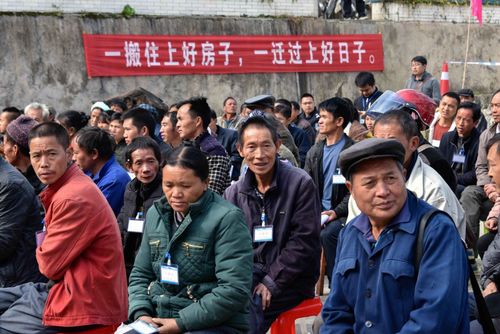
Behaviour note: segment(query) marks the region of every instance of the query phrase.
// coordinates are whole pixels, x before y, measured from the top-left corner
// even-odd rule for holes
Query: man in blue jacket
[[[341,233],[331,291],[322,311],[323,323],[320,333],[469,333],[467,290],[468,273],[466,253],[456,228],[450,218],[442,212],[432,215],[427,222],[422,238],[418,238],[421,217],[433,208],[406,189],[403,164],[406,149],[396,140],[374,138],[365,140],[352,146],[341,153],[339,162],[348,188],[362,213],[349,223]],[[418,245],[422,246],[421,256],[417,259],[416,251]]]

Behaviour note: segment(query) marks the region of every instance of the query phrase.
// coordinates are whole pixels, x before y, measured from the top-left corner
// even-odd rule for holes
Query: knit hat
[[[7,134],[11,137],[14,142],[20,146],[28,150],[29,149],[28,142],[28,137],[30,130],[38,124],[38,122],[30,117],[25,115],[21,115],[9,124],[6,129]]]

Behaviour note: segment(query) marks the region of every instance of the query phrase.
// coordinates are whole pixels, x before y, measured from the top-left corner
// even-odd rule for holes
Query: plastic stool
[[[313,297],[315,298],[308,299],[304,301],[297,306],[281,314],[273,323],[271,327],[271,334],[296,334],[295,325],[295,321],[301,318],[313,316],[317,316],[320,312],[322,307],[321,301],[319,297]]]

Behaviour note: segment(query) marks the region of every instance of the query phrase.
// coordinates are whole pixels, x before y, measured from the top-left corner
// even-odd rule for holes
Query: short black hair
[[[127,119],[132,119],[132,124],[139,130],[145,126],[148,130],[149,137],[155,138],[155,132],[156,122],[154,117],[151,112],[147,110],[140,107],[134,107],[121,115],[122,121],[124,121]]]
[[[190,99],[182,101],[178,104],[178,108],[182,107],[183,105],[190,104],[189,114],[194,118],[199,116],[202,120],[203,128],[206,129],[210,123],[211,119],[210,118],[210,111],[211,109],[207,102],[206,97],[191,97]]]
[[[243,146],[243,136],[246,129],[250,126],[254,126],[260,128],[266,128],[270,131],[273,142],[276,143],[279,139],[277,132],[276,127],[272,126],[270,121],[264,117],[268,114],[264,114],[264,116],[253,116],[248,118],[244,121],[242,123],[239,127],[238,132],[238,143]],[[273,115],[269,115],[271,117],[275,118]]]
[[[457,114],[459,109],[468,109],[472,110],[473,114],[472,117],[474,122],[476,122],[480,119],[481,115],[481,109],[479,105],[473,102],[468,101],[460,104],[457,109]]]
[[[22,111],[15,107],[6,107],[0,112],[2,113],[6,113],[6,116],[8,120],[8,122],[11,122],[21,115],[22,115]]]
[[[395,124],[399,125],[407,139],[409,140],[415,136],[419,137],[419,132],[417,124],[413,118],[406,112],[398,109],[396,110],[391,110],[381,115],[375,122],[373,126],[375,128],[379,124],[383,125],[390,124]]]
[[[210,111],[211,120],[215,120],[217,119],[217,115],[215,111],[212,109]]]
[[[114,99],[110,101],[108,105],[110,107],[114,105],[116,105],[120,107],[123,111],[124,112],[126,112],[128,108],[127,107],[126,103],[121,99]]]
[[[355,79],[355,85],[358,87],[370,86],[374,86],[375,84],[375,80],[374,75],[370,72],[359,72]]]
[[[103,113],[101,113],[98,118],[98,123],[105,123],[109,124],[111,121],[111,116],[116,113],[113,112],[112,114],[109,114],[105,112]]]
[[[75,139],[78,146],[88,154],[91,154],[94,150],[98,152],[99,160],[106,161],[110,159],[114,152],[115,146],[115,142],[109,133],[99,128],[95,127],[86,127],[77,132]]]
[[[111,115],[110,122],[115,121],[119,121],[121,125],[122,123],[123,125],[122,115],[119,113],[114,113]]]
[[[63,125],[68,129],[72,127],[74,128],[76,132],[88,125],[89,118],[91,117],[83,112],[73,110],[69,110],[64,112],[57,115],[56,117],[57,121]]]
[[[314,101],[314,96],[312,94],[308,93],[305,93],[301,95],[300,100],[301,102],[303,98],[308,97],[312,98]]]
[[[445,96],[455,99],[457,102],[457,108],[460,104],[460,96],[455,92],[450,91],[445,93],[441,96],[441,101]]]
[[[189,145],[181,146],[175,149],[168,154],[164,163],[162,167],[169,166],[177,166],[188,169],[192,170],[196,176],[197,176],[203,181],[207,180],[209,176],[209,167],[207,157],[205,154],[198,149]]]
[[[65,128],[61,125],[57,123],[53,122],[44,122],[37,125],[29,131],[28,144],[32,141],[31,140],[35,138],[50,137],[55,137],[58,143],[66,150],[69,146],[70,142],[69,141],[69,136]]]
[[[423,56],[416,56],[411,59],[411,62],[417,62],[422,64],[423,65],[427,65],[427,59]]]
[[[321,102],[318,106],[319,111],[323,110],[332,114],[335,118],[342,117],[343,121],[342,128],[343,126],[344,130],[348,123],[352,121],[352,112],[351,108],[346,100],[342,98],[338,97],[334,97]]]
[[[292,104],[289,100],[281,98],[275,101],[275,105],[279,105],[280,104],[288,106],[291,110],[292,106]]]
[[[300,106],[297,101],[290,101],[290,102],[292,106],[292,108],[296,109],[296,110],[300,111]]]
[[[292,111],[291,110],[291,104],[280,104],[276,104],[276,105],[274,109],[274,113],[278,113],[282,115],[287,119],[289,119],[291,116]]]
[[[491,138],[490,139],[487,143],[486,148],[486,152],[489,152],[490,148],[499,143],[500,143],[500,134],[497,133]],[[500,155],[500,145],[498,145],[496,151],[497,154]]]
[[[149,149],[153,150],[155,157],[161,165],[162,160],[160,148],[157,142],[153,138],[149,137],[135,137],[131,142],[126,148],[125,155],[125,161],[131,164],[133,163],[132,159],[132,155],[136,150],[141,149]]]

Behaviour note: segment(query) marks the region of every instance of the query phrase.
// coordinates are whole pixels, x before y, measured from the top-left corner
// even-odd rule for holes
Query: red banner
[[[86,62],[89,77],[104,76],[166,75],[181,74],[216,74],[278,72],[329,72],[380,71],[384,70],[382,34],[330,35],[308,35],[304,36],[284,35],[250,36],[178,36],[156,35],[103,35],[83,34]]]

